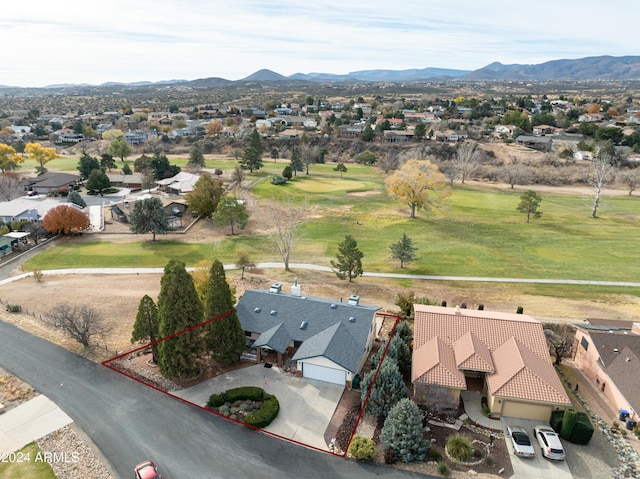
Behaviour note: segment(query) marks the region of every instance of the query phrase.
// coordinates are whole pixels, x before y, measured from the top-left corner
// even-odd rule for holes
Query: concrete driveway
[[[277,368],[266,368],[262,365],[256,365],[235,371],[211,379],[194,387],[174,392],[173,394],[197,405],[204,406],[212,394],[243,386],[255,386],[263,388],[267,392],[276,396],[280,404],[280,412],[276,418],[265,430],[294,441],[323,450],[330,450],[324,439],[324,435],[342,395],[345,387],[320,381],[295,377],[284,373]]]
[[[507,417],[502,417],[501,420],[505,434],[505,440],[509,451],[514,473],[513,477],[520,479],[571,479],[573,478],[566,461],[552,461],[543,457],[537,440],[534,436],[534,427],[543,422],[524,419]],[[532,458],[522,458],[514,455],[511,440],[507,435],[507,425],[520,425],[528,432],[537,455]]]

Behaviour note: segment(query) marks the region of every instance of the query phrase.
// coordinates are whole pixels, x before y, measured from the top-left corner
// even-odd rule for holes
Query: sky
[[[284,75],[315,72],[342,74],[360,70],[379,69],[398,70],[429,67],[474,70],[496,61],[506,64],[535,64],[558,59],[571,59],[603,55],[640,55],[637,31],[640,15],[636,0],[616,0],[608,3],[601,0],[516,2],[505,0],[463,0],[435,2],[427,0],[332,0],[313,2],[294,0],[113,0],[105,2],[33,0],[15,1],[3,2],[0,14],[0,43],[2,47],[0,85],[39,87],[56,84],[155,81],[220,77],[230,80],[239,80],[264,67]]]

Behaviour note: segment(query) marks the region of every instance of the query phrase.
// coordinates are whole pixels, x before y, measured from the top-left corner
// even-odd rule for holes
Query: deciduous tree
[[[247,269],[254,268],[256,266],[252,259],[247,251],[241,248],[237,248],[235,254],[235,267],[241,270],[241,279],[244,279],[244,274]]]
[[[80,305],[71,305],[67,303],[61,303],[52,308],[45,316],[45,321],[54,327],[61,330],[68,336],[80,343],[85,347],[89,346],[92,337],[102,335],[109,331],[109,327],[97,311],[86,304]]]
[[[60,157],[57,153],[55,147],[43,148],[40,143],[28,143],[25,148],[25,153],[27,153],[30,159],[35,161],[38,165],[36,169],[39,175],[46,173],[48,169],[44,166],[50,161]]]
[[[402,398],[391,409],[384,423],[380,438],[383,445],[388,448],[393,450],[401,461],[407,463],[424,461],[425,455],[430,446],[430,442],[423,438],[423,430],[422,423],[423,417],[418,407],[414,402],[407,398]]]
[[[205,126],[205,131],[207,136],[215,136],[220,134],[223,130],[223,126],[221,121],[217,120],[213,120]]]
[[[73,206],[62,204],[48,211],[43,220],[44,229],[48,232],[54,234],[69,234],[82,232],[88,229],[90,225],[89,217]]]
[[[11,171],[16,169],[24,162],[24,158],[20,155],[18,155],[16,151],[13,147],[6,144],[0,144],[0,169],[2,172]]]
[[[17,198],[23,194],[23,188],[20,183],[20,178],[15,172],[11,171],[3,171],[0,175],[0,201],[10,201]]]
[[[455,156],[452,161],[458,177],[461,179],[461,183],[464,184],[467,177],[475,172],[479,165],[479,159],[478,144],[473,141],[464,141],[458,145]]]
[[[542,200],[542,197],[532,190],[528,190],[520,196],[520,202],[516,209],[520,212],[527,214],[527,223],[529,223],[531,215],[535,218],[540,218],[542,214],[538,209],[540,204]]]
[[[131,225],[130,231],[134,234],[141,234],[152,233],[152,241],[156,241],[156,234],[166,234],[170,229],[164,209],[161,200],[157,198],[149,198],[135,201],[129,220]]]
[[[356,156],[356,163],[368,165],[372,165],[373,164],[377,161],[376,156],[374,153],[369,150],[365,150],[365,151],[361,153]]]
[[[363,274],[362,262],[363,254],[357,247],[357,241],[350,235],[345,235],[344,239],[338,246],[337,261],[331,261],[331,265],[340,280],[348,279],[351,283],[353,278],[360,276]]]
[[[100,162],[100,167],[102,170],[106,170],[111,171],[111,170],[116,168],[116,163],[114,159],[113,155],[112,155],[108,153],[104,153],[101,155]],[[127,166],[125,162],[124,166]]]
[[[289,271],[289,265],[290,255],[301,226],[305,218],[305,207],[294,204],[290,197],[287,199],[275,202],[264,211],[264,217],[271,229],[271,237],[278,253],[283,260],[285,271]]]
[[[228,365],[238,360],[241,354],[246,347],[246,338],[234,306],[234,296],[227,281],[222,263],[215,259],[209,273],[205,303],[205,321],[224,315],[228,315],[206,325],[206,336],[207,348],[214,359]]]
[[[212,215],[212,221],[217,226],[226,225],[230,225],[231,229],[231,234],[234,235],[236,226],[241,229],[245,228],[248,221],[248,215],[245,204],[232,196],[223,196],[220,200],[215,211]]]
[[[151,343],[152,359],[153,363],[157,365],[158,359],[157,344],[153,344],[159,339],[158,332],[158,310],[152,298],[145,294],[139,304],[138,310],[132,333],[131,343],[138,341],[147,341]]]
[[[340,172],[341,179],[343,177],[343,173],[345,173],[347,172],[347,168],[344,163],[340,162],[332,169],[335,171]]]
[[[196,216],[206,217],[210,217],[216,209],[224,192],[224,186],[222,182],[213,178],[207,174],[202,174],[194,185],[193,190],[187,193],[185,200],[192,214]]]
[[[158,312],[158,334],[160,338],[167,338],[173,335],[177,336],[161,341],[158,345],[158,362],[162,375],[171,378],[190,379],[198,375],[201,369],[197,359],[204,349],[202,340],[201,331],[188,329],[201,323],[203,316],[203,306],[195,289],[192,278],[186,270],[184,263],[172,259],[165,267],[161,282],[161,289],[157,300]]]
[[[410,208],[410,218],[415,218],[415,212],[418,207],[427,211],[444,198],[449,195],[450,191],[447,186],[445,177],[439,172],[437,167],[429,161],[412,159],[408,161],[399,169],[394,172],[386,181],[388,191],[390,195],[407,204]]]
[[[600,153],[595,156],[591,162],[591,173],[589,181],[594,191],[594,198],[591,215],[592,218],[596,218],[601,197],[602,189],[612,176],[614,171],[614,168],[611,161],[613,159],[609,153]]]
[[[111,142],[107,148],[107,153],[114,157],[118,157],[122,161],[133,152],[133,148],[129,145],[123,137],[118,137]]]
[[[200,142],[196,142],[191,145],[189,155],[189,159],[187,164],[187,168],[195,169],[199,169],[205,167],[205,160],[204,155],[202,150],[202,146]]]

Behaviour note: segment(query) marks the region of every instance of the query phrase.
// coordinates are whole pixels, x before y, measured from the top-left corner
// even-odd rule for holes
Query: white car
[[[535,457],[535,451],[527,431],[522,426],[516,425],[511,425],[507,427],[507,436],[510,437],[513,448],[513,453],[518,456],[523,457]]]
[[[538,441],[542,451],[543,456],[549,459],[561,461],[566,459],[566,454],[558,435],[550,426],[542,425],[538,425],[534,427],[534,433]]]

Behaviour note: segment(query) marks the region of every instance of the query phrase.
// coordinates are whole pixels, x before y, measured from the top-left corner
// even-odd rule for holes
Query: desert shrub
[[[230,412],[230,410],[228,406],[226,405],[221,405],[218,410],[219,413],[225,416],[229,416]]]
[[[273,176],[270,181],[272,185],[283,185],[287,183],[288,180],[289,179],[283,176]]]
[[[447,439],[446,448],[450,455],[455,459],[462,461],[466,461],[472,457],[474,449],[469,439],[461,434],[454,434]]]
[[[445,463],[441,463],[438,468],[438,472],[443,476],[445,477],[449,477],[451,473],[449,466]]]
[[[247,411],[248,407],[249,406],[245,403],[243,403],[238,406],[238,407],[240,411]]]
[[[358,460],[363,460],[370,461],[374,458],[375,454],[375,444],[373,440],[357,435],[352,438],[352,440],[348,450],[349,454]]]
[[[21,307],[20,305],[8,303],[6,307],[6,311],[11,312],[21,312]]]
[[[495,461],[493,457],[491,456],[487,456],[483,461],[486,466],[491,467],[495,466]]]

